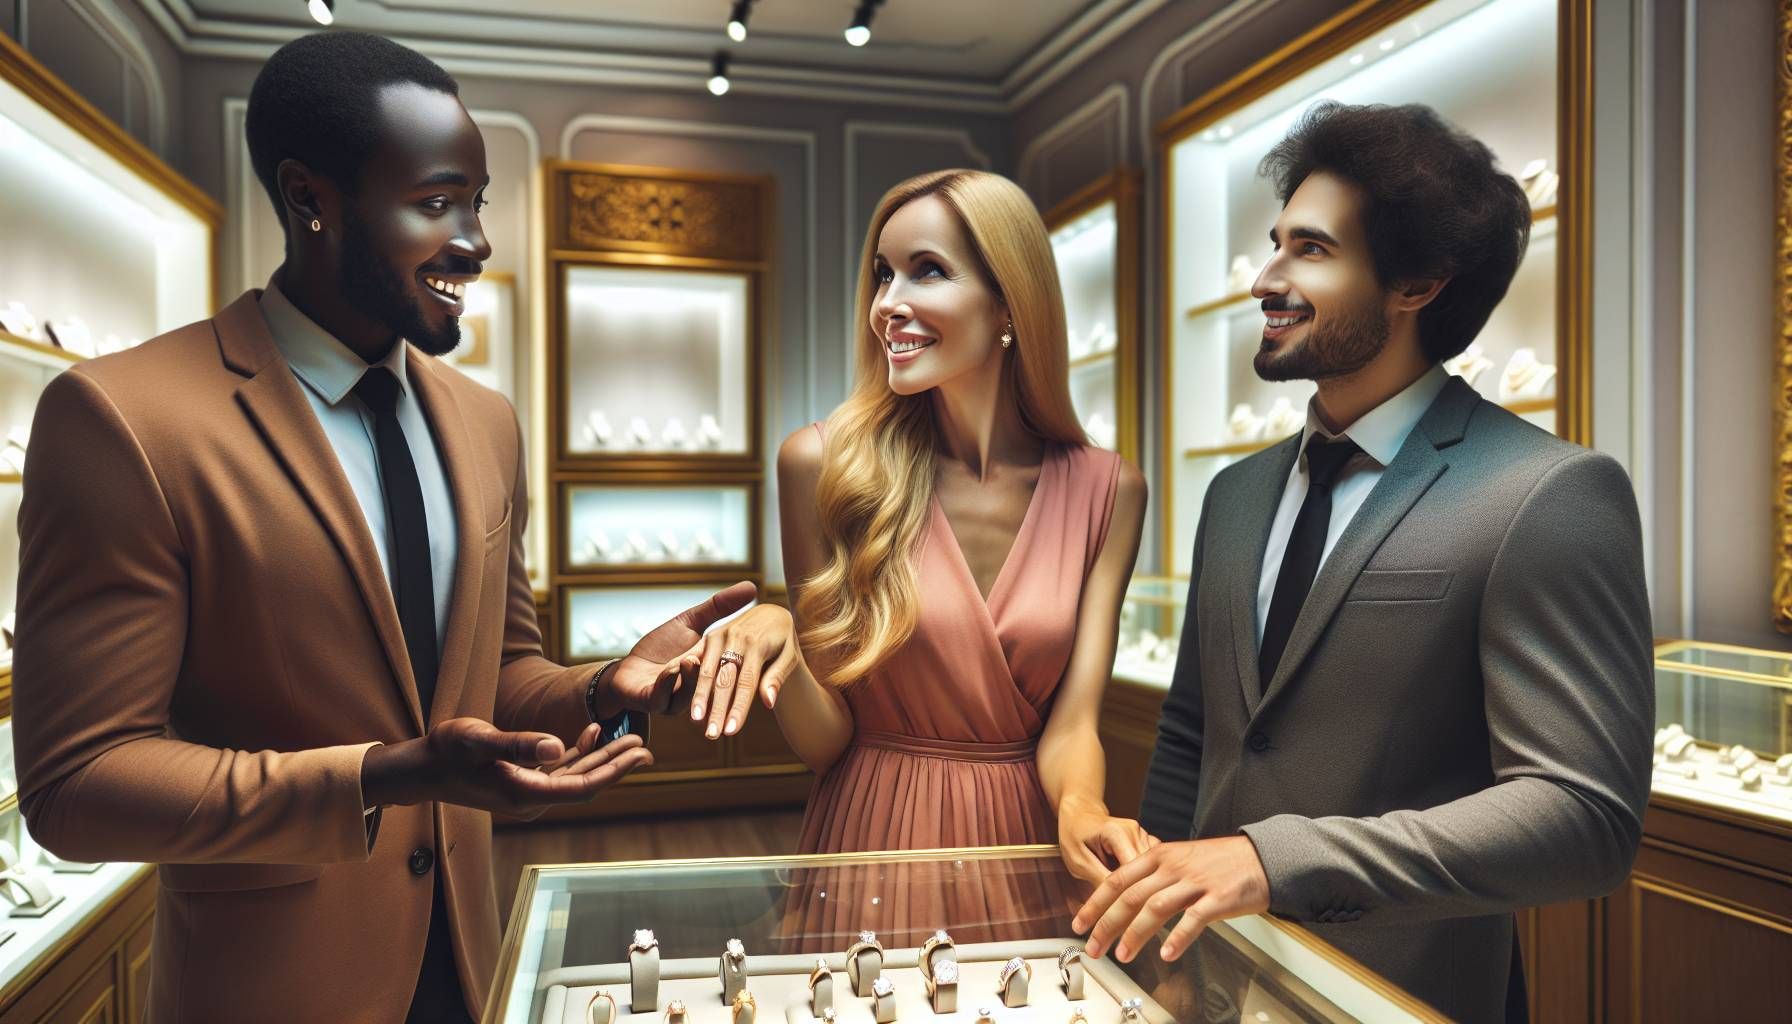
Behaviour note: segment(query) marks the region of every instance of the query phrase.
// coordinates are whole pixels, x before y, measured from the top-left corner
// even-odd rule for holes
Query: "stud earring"
[[[1006,329],[1000,337],[1003,349],[1010,348],[1014,342],[1013,334],[1014,328],[1011,320]]]
[[[321,232],[321,223],[319,219],[315,218],[310,223],[310,227],[313,232]]]

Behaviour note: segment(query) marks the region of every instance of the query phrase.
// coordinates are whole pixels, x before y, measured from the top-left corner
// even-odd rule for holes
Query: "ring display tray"
[[[1175,1019],[1109,960],[1084,961],[1087,978],[1082,1001],[1066,999],[1056,968],[1058,952],[1083,941],[1068,935],[1053,939],[961,945],[954,948],[961,972],[956,1013],[933,1014],[914,949],[886,949],[883,975],[895,982],[898,1021],[926,1021],[974,1024],[983,1008],[997,1024],[1065,1023],[1075,1009],[1082,1009],[1090,1024],[1120,1022],[1122,1001],[1134,997],[1142,1000],[1141,1020],[1150,1024],[1174,1024]],[[662,962],[659,1006],[640,1013],[625,1004],[630,972],[626,963],[560,969],[542,975],[549,992],[539,1024],[585,1024],[587,1004],[599,987],[608,988],[618,1000],[621,1024],[660,1020],[672,999],[684,1001],[688,1024],[731,1024],[731,1008],[722,1001],[714,958],[689,958]],[[813,1024],[819,1018],[811,1009],[807,979],[817,957],[803,954],[749,956],[747,986],[756,998],[762,1023]],[[838,1024],[874,1024],[873,999],[854,996],[844,987],[845,952],[825,957],[836,974],[834,1003]],[[996,981],[1002,965],[1012,956],[1026,957],[1032,969],[1028,1006],[1004,1007]]]
[[[587,1024],[587,1007],[601,988],[618,1004],[615,1024],[658,1024],[674,1000],[684,1004],[683,1024],[736,1024],[718,973],[724,951],[737,939],[746,952],[746,989],[755,997],[755,1024],[819,1024],[808,983],[819,959],[831,970],[833,1024],[878,1024],[873,998],[855,995],[848,981],[847,952],[868,931],[882,947],[881,980],[893,989],[895,1024],[978,1024],[985,1012],[992,1024],[1069,1024],[1078,1012],[1087,1024],[1233,1022],[1252,1024],[1337,1024],[1366,1019],[1396,1023],[1444,1019],[1300,928],[1254,916],[1213,924],[1176,962],[1164,963],[1151,943],[1132,963],[1082,958],[1082,999],[1069,1000],[1057,969],[1061,952],[1085,945],[1069,924],[1091,887],[1069,876],[1054,846],[527,867],[510,918],[483,1024]],[[941,929],[950,935],[950,957],[958,966],[954,1005],[936,1015],[919,964],[921,944]],[[653,1006],[633,1007],[628,945],[640,929],[651,929],[660,957]],[[1018,956],[1030,966],[1023,1005],[1006,1006],[997,981],[1005,963]]]

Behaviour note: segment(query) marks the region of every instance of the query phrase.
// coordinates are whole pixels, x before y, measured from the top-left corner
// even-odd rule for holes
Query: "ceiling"
[[[504,60],[526,62],[536,55],[547,65],[597,62],[647,72],[674,60],[686,79],[720,48],[730,52],[737,84],[763,74],[768,83],[805,81],[873,91],[886,84],[907,95],[958,93],[971,104],[1001,107],[1033,78],[1098,37],[1105,40],[1170,0],[886,0],[876,13],[871,44],[857,49],[842,38],[856,0],[755,0],[747,41],[736,44],[723,33],[732,0],[336,0],[336,26],[379,32],[416,44],[432,55],[502,55]],[[176,42],[192,52],[253,45],[265,50],[313,26],[304,0],[138,0],[166,26],[177,25]]]

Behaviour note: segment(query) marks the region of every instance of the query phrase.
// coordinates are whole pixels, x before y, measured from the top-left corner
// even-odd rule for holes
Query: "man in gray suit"
[[[1223,470],[1210,485],[1197,530],[1180,652],[1144,794],[1140,821],[1162,843],[1114,872],[1076,916],[1094,955],[1136,956],[1171,916],[1186,911],[1158,953],[1175,959],[1209,921],[1264,911],[1295,920],[1454,1019],[1477,1021],[1525,1018],[1512,911],[1525,906],[1602,895],[1623,882],[1636,852],[1649,785],[1653,697],[1650,618],[1634,492],[1614,460],[1559,439],[1489,402],[1439,365],[1470,344],[1506,291],[1527,245],[1531,211],[1517,182],[1495,168],[1491,152],[1423,107],[1354,107],[1318,104],[1263,161],[1284,205],[1271,234],[1277,250],[1254,285],[1267,319],[1254,369],[1266,380],[1313,379],[1319,386],[1302,433]]]

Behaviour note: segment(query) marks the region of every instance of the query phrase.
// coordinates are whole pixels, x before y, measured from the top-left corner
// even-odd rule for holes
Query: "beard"
[[[390,327],[397,335],[431,356],[440,356],[451,352],[461,340],[458,318],[449,316],[441,329],[431,327],[421,304],[410,287],[410,283],[379,257],[370,234],[359,217],[345,216],[339,286],[346,301],[360,313]]]
[[[1304,340],[1282,351],[1259,350],[1254,357],[1253,368],[1264,381],[1317,380],[1348,375],[1362,369],[1378,355],[1389,338],[1388,320],[1373,297],[1358,308],[1342,310],[1323,322],[1316,317],[1307,320],[1307,334]],[[1265,312],[1296,310],[1311,313],[1311,307],[1265,302]]]

